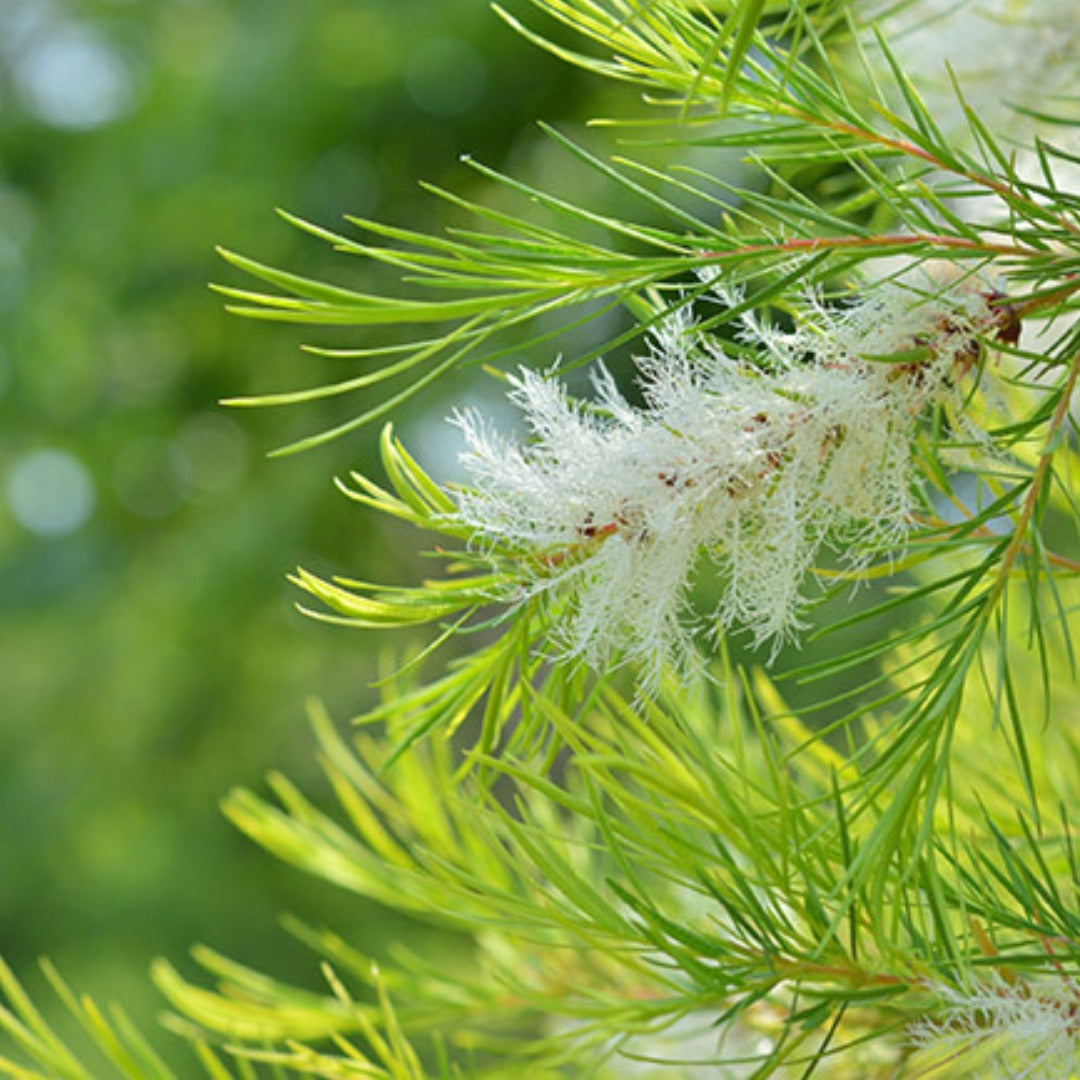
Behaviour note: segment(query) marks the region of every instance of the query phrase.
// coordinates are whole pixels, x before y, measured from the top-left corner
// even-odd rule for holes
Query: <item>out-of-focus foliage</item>
[[[152,954],[180,955],[197,938],[290,969],[275,913],[334,908],[338,895],[275,866],[235,834],[215,810],[220,794],[275,764],[302,778],[311,756],[302,700],[316,692],[340,711],[365,706],[378,641],[331,631],[296,616],[284,575],[294,564],[363,566],[377,577],[398,576],[399,536],[311,479],[363,466],[371,437],[348,439],[302,459],[268,464],[262,454],[335,411],[234,416],[216,405],[218,398],[332,376],[333,360],[299,359],[282,332],[229,319],[204,284],[230,273],[213,255],[214,243],[234,243],[259,256],[316,272],[331,256],[272,215],[275,204],[335,228],[343,211],[423,226],[434,209],[415,179],[469,185],[457,156],[466,151],[495,164],[533,155],[534,132],[520,132],[523,115],[569,120],[589,112],[576,76],[522,41],[474,0],[0,0],[0,952],[21,972],[46,951],[78,986],[123,999],[137,1015],[155,1008],[144,977]],[[386,928],[352,904],[344,917],[361,940],[377,943]],[[301,979],[313,964],[298,948],[292,971]],[[420,407],[440,418],[447,408],[430,397]]]

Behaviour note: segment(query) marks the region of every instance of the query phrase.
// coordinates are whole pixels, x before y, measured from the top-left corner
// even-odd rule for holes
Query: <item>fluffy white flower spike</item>
[[[946,1012],[942,1020],[920,1022],[909,1033],[914,1044],[922,1049],[920,1065],[926,1067],[920,1076],[976,1076],[991,1080],[1070,1080],[1080,1068],[1080,997],[1075,986],[1066,981],[1056,987],[1042,987],[1024,983],[1013,985],[997,980],[971,985],[962,989],[940,986],[930,987],[944,1003]]]
[[[830,310],[811,298],[796,329],[784,332],[743,314],[740,321],[741,348],[730,352],[696,326],[684,308],[655,332],[649,355],[637,360],[645,407],[631,408],[603,366],[594,374],[595,401],[574,401],[557,379],[525,370],[512,383],[511,400],[523,410],[533,437],[525,446],[501,438],[472,410],[456,416],[469,448],[463,457],[472,485],[458,494],[459,513],[479,540],[531,553],[528,590],[556,594],[571,601],[561,633],[566,650],[596,663],[618,652],[655,670],[664,659],[687,660],[696,623],[688,610],[687,593],[703,555],[717,571],[720,594],[714,626],[749,628],[756,642],[779,642],[797,627],[802,585],[825,543],[833,544],[855,566],[872,550],[903,544],[913,514],[911,446],[917,419],[929,404],[959,393],[956,384],[978,357],[978,337],[1001,327],[1001,311],[986,296],[957,287],[950,295],[920,300],[898,286],[885,286],[851,307]],[[714,284],[714,292],[730,307],[740,300]]]

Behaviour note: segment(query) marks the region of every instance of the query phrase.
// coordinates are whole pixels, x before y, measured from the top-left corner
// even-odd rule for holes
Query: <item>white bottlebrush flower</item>
[[[911,444],[917,419],[928,404],[958,392],[955,384],[977,357],[977,336],[995,326],[996,312],[981,294],[955,286],[946,297],[918,298],[898,286],[885,285],[844,309],[809,301],[796,330],[780,331],[747,314],[740,319],[740,348],[729,350],[698,329],[685,311],[670,318],[653,337],[650,355],[637,359],[645,407],[632,409],[602,366],[595,375],[595,401],[573,400],[559,380],[525,370],[512,383],[511,400],[523,410],[533,437],[525,446],[499,437],[475,411],[457,415],[469,448],[463,458],[471,483],[458,494],[459,513],[481,543],[497,543],[528,553],[527,589],[570,599],[570,609],[561,631],[566,651],[597,662],[618,651],[655,669],[662,659],[689,657],[694,621],[688,614],[687,593],[702,555],[717,569],[720,594],[715,626],[749,628],[757,642],[779,641],[797,626],[802,584],[824,544],[831,542],[855,566],[872,550],[902,545],[913,515]],[[713,287],[729,306],[737,299]]]
[[[936,985],[929,987],[943,1003],[944,1015],[939,1019],[921,1021],[908,1032],[913,1043],[920,1048],[918,1063],[924,1076],[979,1076],[989,1080],[1071,1080],[1080,1068],[1080,997],[1075,986],[1067,981],[1052,987],[1026,983],[1011,985],[1000,979],[957,988]]]
[[[992,132],[1015,135],[1028,131],[1037,120],[1019,109],[1052,109],[1055,101],[1062,106],[1076,93],[1076,54],[1080,39],[1080,25],[1074,0],[923,0],[917,5],[897,5],[890,0],[863,0],[860,11],[870,19],[880,17],[890,46],[904,68],[935,108],[935,119],[958,128],[966,125],[953,83],[958,82],[966,98]]]
[[[860,9],[869,20],[879,15],[889,46],[922,97],[935,121],[952,142],[972,148],[975,140],[956,87],[983,127],[1005,143],[1007,153],[1017,147],[1015,167],[1026,180],[1045,182],[1034,139],[1042,138],[1074,155],[1080,152],[1080,128],[1052,122],[1047,116],[1076,116],[1080,22],[1076,0],[926,0],[914,5],[897,5],[891,0],[861,0]],[[1053,167],[1064,190],[1075,185],[1080,167],[1055,159]]]

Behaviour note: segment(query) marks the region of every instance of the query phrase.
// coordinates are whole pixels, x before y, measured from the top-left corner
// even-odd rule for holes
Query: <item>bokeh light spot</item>
[[[52,126],[70,130],[90,129],[117,119],[129,106],[132,95],[131,75],[120,53],[103,38],[88,28],[68,23],[58,23],[32,39],[16,64],[14,74],[17,87],[27,109],[40,120]]]
[[[86,467],[73,454],[53,449],[44,449],[29,453],[15,462],[8,475],[6,489],[8,505],[16,520],[28,530],[40,536],[60,536],[76,531],[89,517],[95,505],[95,491],[93,481]]]

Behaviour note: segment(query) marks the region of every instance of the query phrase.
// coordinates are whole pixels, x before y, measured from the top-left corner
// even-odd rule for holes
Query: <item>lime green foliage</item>
[[[0,1013],[0,1029],[8,1040],[37,1064],[31,1069],[0,1056],[0,1072],[25,1080],[62,1077],[66,1080],[92,1080],[106,1076],[168,1080],[181,1075],[196,1075],[189,1070],[176,1074],[158,1055],[121,1009],[114,1007],[104,1014],[89,998],[78,998],[48,963],[43,968],[55,994],[85,1034],[89,1051],[81,1046],[76,1054],[43,1018],[7,967],[0,967],[0,983],[9,1006]],[[371,1049],[366,1055],[340,1037],[336,1044],[344,1056],[335,1059],[309,1050],[250,1052],[236,1060],[215,1051],[206,1042],[188,1032],[192,1054],[199,1066],[198,1075],[215,1080],[257,1080],[259,1076],[278,1077],[298,1076],[363,1077],[372,1080],[418,1080],[424,1076],[419,1059],[406,1040],[380,982],[377,969],[371,969],[371,980],[378,993],[378,1006],[369,1010],[356,1004],[329,970],[326,978],[339,996],[341,1018],[336,1026],[360,1032]],[[318,1001],[315,1030],[320,1036],[336,1028],[326,1020],[327,1003]],[[206,996],[175,986],[176,996],[198,1000]],[[177,981],[163,966],[158,979],[165,988]],[[302,1006],[295,1000],[292,1007],[294,1021]],[[249,1021],[244,1031],[265,1029]],[[377,1030],[370,1017],[377,1018],[384,1035]]]
[[[815,567],[827,589],[805,634],[814,654],[765,669],[735,635],[714,634],[699,669],[650,677],[629,649],[599,671],[552,645],[552,634],[577,612],[575,594],[542,591],[543,575],[578,571],[603,544],[651,544],[629,501],[598,525],[587,505],[571,539],[482,527],[464,511],[471,492],[439,484],[387,426],[380,441],[384,482],[357,472],[338,486],[362,508],[435,537],[430,580],[394,586],[298,571],[294,579],[317,618],[365,630],[430,627],[426,648],[380,680],[382,698],[346,739],[321,705],[310,709],[322,768],[338,807],[331,810],[276,773],[267,796],[240,787],[224,801],[227,817],[258,845],[309,876],[449,935],[438,955],[403,934],[380,965],[343,932],[291,918],[289,931],[321,959],[325,988],[298,987],[204,948],[195,953],[213,988],[159,962],[154,977],[211,1075],[409,1076],[584,1076],[881,1077],[960,1074],[1071,1077],[1080,1063],[1075,981],[1080,973],[1080,873],[1073,838],[1080,744],[1070,721],[1080,703],[1071,630],[1077,603],[1077,454],[1072,408],[1080,366],[1080,221],[1068,186],[1075,156],[1035,137],[1014,152],[980,124],[978,102],[962,98],[966,130],[946,136],[888,44],[889,19],[869,27],[851,5],[688,4],[532,0],[534,18],[501,12],[525,36],[587,71],[644,89],[653,111],[638,127],[620,121],[630,149],[614,160],[550,128],[547,136],[608,193],[595,203],[476,164],[489,188],[470,197],[434,189],[454,223],[444,232],[356,219],[360,237],[290,220],[370,267],[374,286],[338,287],[229,253],[225,258],[271,291],[222,286],[235,311],[271,321],[361,328],[361,348],[327,349],[359,364],[360,375],[260,403],[306,402],[363,391],[359,413],[291,446],[319,444],[383,417],[454,370],[530,354],[549,366],[563,332],[592,325],[596,339],[564,364],[583,368],[606,352],[615,375],[596,377],[597,400],[535,396],[534,446],[573,414],[599,439],[613,414],[629,429],[642,418],[613,390],[628,350],[674,368],[689,308],[723,370],[794,405],[779,443],[719,490],[736,504],[755,483],[776,491],[797,452],[825,462],[845,430],[795,446],[814,402],[795,343],[840,333],[840,314],[898,287],[926,306],[966,294],[984,315],[972,326],[947,313],[882,351],[804,347],[823,371],[870,371],[891,392],[909,392],[913,489],[902,551],[876,532],[855,561]],[[6,1027],[26,1057],[46,1068],[68,1059],[8,978]],[[917,395],[943,356],[951,396]],[[527,476],[528,455],[507,442],[508,461]],[[822,497],[823,466],[797,497]],[[693,397],[711,392],[689,376],[675,387]],[[92,1024],[115,1060],[114,1036]],[[679,478],[655,475],[659,496]],[[123,1045],[140,1045],[118,1018]]]

